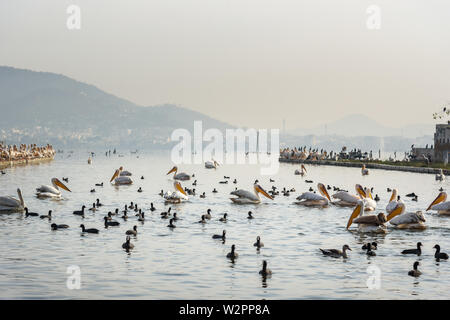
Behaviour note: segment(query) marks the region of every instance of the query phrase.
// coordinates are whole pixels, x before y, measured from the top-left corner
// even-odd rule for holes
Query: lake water
[[[174,231],[167,228],[168,220],[160,218],[160,212],[169,209],[158,194],[161,189],[173,190],[171,175],[165,175],[173,165],[169,156],[162,154],[129,154],[107,157],[99,151],[91,165],[87,164],[88,153],[58,154],[52,163],[5,169],[6,175],[0,175],[0,195],[16,195],[16,188],[20,186],[29,210],[43,214],[53,209],[53,222],[71,226],[66,230],[52,231],[48,221],[15,213],[0,215],[0,235],[2,246],[0,253],[0,298],[5,299],[449,299],[448,286],[450,282],[450,262],[436,262],[433,257],[435,244],[440,244],[443,252],[450,252],[450,219],[426,213],[428,229],[424,231],[403,231],[390,229],[386,235],[363,235],[344,229],[352,209],[331,207],[324,209],[306,208],[292,204],[298,195],[321,182],[353,191],[356,183],[371,187],[380,198],[377,208],[383,211],[391,195],[385,189],[397,187],[409,211],[424,210],[435,197],[440,187],[447,189],[448,182],[436,182],[433,175],[373,170],[369,176],[362,177],[359,169],[329,166],[307,166],[308,173],[305,178],[293,175],[296,165],[282,163],[276,176],[260,176],[259,165],[224,165],[215,170],[205,169],[203,165],[181,165],[180,170],[195,175],[197,196],[191,196],[189,202],[171,206],[180,218]],[[287,197],[280,194],[273,201],[264,198],[260,205],[235,205],[228,198],[235,187],[251,190],[256,178],[267,191],[273,184],[279,188],[295,188],[296,192]],[[103,228],[103,218],[107,212],[123,206],[132,200],[146,211],[146,221],[142,225],[133,214],[125,223],[118,217],[119,227]],[[50,183],[52,177],[69,177],[71,193],[62,191],[64,200],[39,200],[34,195],[36,186]],[[121,165],[133,173],[134,185],[116,187],[109,184],[112,173]],[[322,255],[318,248],[340,248],[347,243],[352,249],[347,260],[330,258]],[[81,271],[81,289],[70,290],[67,286],[67,267],[77,265]],[[377,266],[381,271],[379,289],[368,289],[368,266]],[[138,225],[138,235],[131,240],[135,247],[129,254],[122,249],[126,230]],[[98,212],[87,211],[84,219],[71,213],[84,205],[89,208],[98,197],[104,205]],[[399,252],[407,248],[415,248],[417,240],[424,244],[422,257],[404,256]],[[368,241],[377,241],[379,246],[376,257],[367,257],[361,246]],[[258,274],[264,258],[273,272],[272,277],[265,280]],[[421,278],[414,278],[406,275],[416,260],[420,261]],[[233,263],[225,257],[233,243],[240,257]],[[88,228],[99,228],[101,233],[82,235],[79,226],[82,222]],[[204,225],[196,223],[209,207],[213,218]],[[227,232],[226,244],[212,239],[212,235],[221,233],[224,228]],[[265,245],[259,252],[252,246],[259,234]],[[412,191],[419,195],[419,202],[414,202],[404,196]],[[224,212],[228,212],[228,223],[218,221]],[[231,177],[228,184],[219,184],[225,175]],[[157,209],[153,213],[148,209],[152,201]],[[246,219],[250,209],[256,219]],[[192,189],[191,180],[181,184]],[[313,179],[314,184],[305,184],[304,179]],[[206,199],[197,195],[206,191]],[[102,181],[105,187],[93,186]],[[211,193],[214,187],[219,193]],[[236,177],[238,184],[231,183]],[[141,186],[143,193],[136,192]]]

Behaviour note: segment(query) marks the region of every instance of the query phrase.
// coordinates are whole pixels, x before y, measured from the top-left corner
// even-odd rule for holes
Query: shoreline
[[[24,166],[30,164],[38,164],[51,161],[55,159],[54,158],[53,156],[52,157],[36,158],[27,159],[13,160],[12,161],[6,160],[0,161],[0,169],[2,170],[6,168],[17,166]]]
[[[378,169],[396,171],[411,172],[415,173],[436,174],[440,173],[440,168],[425,167],[403,166],[401,165],[399,166],[387,164],[374,163],[361,161],[361,162],[334,161],[330,160],[305,160],[295,159],[279,158],[279,162],[283,163],[300,164],[324,165],[335,166],[350,167],[361,168],[363,164],[369,169]],[[442,169],[445,176],[450,175],[450,170]]]

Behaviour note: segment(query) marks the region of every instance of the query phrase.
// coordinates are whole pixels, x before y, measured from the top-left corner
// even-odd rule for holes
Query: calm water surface
[[[5,299],[449,299],[448,286],[450,282],[450,262],[436,262],[433,257],[435,244],[439,243],[443,251],[450,251],[450,219],[426,213],[428,229],[424,231],[403,231],[390,229],[386,235],[367,236],[344,230],[351,210],[347,208],[308,209],[293,204],[296,196],[321,182],[354,191],[355,182],[374,188],[381,199],[377,207],[384,210],[390,196],[386,187],[397,187],[409,210],[424,210],[437,194],[440,187],[447,189],[448,182],[437,182],[432,175],[373,170],[369,176],[362,177],[359,169],[328,166],[308,166],[308,175],[304,178],[292,174],[297,166],[281,163],[278,174],[271,177],[275,182],[269,182],[269,176],[260,176],[260,167],[252,165],[224,165],[215,170],[207,170],[201,165],[179,166],[182,171],[195,175],[197,193],[207,192],[206,199],[191,195],[189,202],[172,206],[180,218],[174,231],[167,228],[168,220],[160,219],[160,212],[168,208],[158,194],[161,189],[173,190],[172,179],[165,174],[172,166],[169,156],[153,154],[128,154],[106,157],[100,152],[93,160],[92,166],[87,164],[87,153],[59,154],[52,163],[6,169],[6,174],[0,176],[0,195],[16,195],[16,187],[22,189],[27,206],[33,211],[43,214],[53,209],[53,223],[68,224],[71,228],[61,231],[51,231],[50,222],[20,214],[0,214],[0,234],[2,246],[0,253],[0,298]],[[297,191],[288,197],[280,195],[273,201],[265,198],[260,205],[236,205],[231,203],[229,194],[236,187],[251,190],[255,178],[268,190],[272,186],[293,188]],[[131,201],[145,209],[147,219],[143,225],[133,216],[119,226],[104,229],[103,215]],[[50,183],[52,177],[69,177],[70,193],[63,191],[64,200],[39,200],[34,195],[36,186]],[[133,173],[134,185],[117,187],[108,184],[114,170],[121,165]],[[69,290],[66,285],[67,267],[75,264],[81,268],[81,290]],[[347,243],[352,249],[347,260],[324,257],[317,248],[340,248]],[[377,266],[381,271],[380,289],[367,289],[368,266]],[[138,236],[131,238],[136,247],[129,254],[121,248],[126,230],[138,225]],[[105,205],[97,212],[88,211],[83,219],[71,213],[84,205],[90,207],[97,197]],[[424,244],[422,257],[403,256],[399,253],[406,248],[414,248],[418,240]],[[376,240],[379,244],[376,257],[367,257],[361,248],[362,244]],[[274,275],[264,281],[258,273],[264,258]],[[417,279],[406,275],[418,258],[423,275]],[[81,235],[80,223],[100,229],[100,234]],[[212,219],[205,225],[196,223],[208,208],[212,208]],[[240,257],[233,263],[226,258],[233,243]],[[213,240],[211,235],[220,233],[227,229],[227,242]],[[259,234],[266,247],[258,251],[252,245]],[[419,202],[414,202],[404,196],[411,192],[419,194]],[[228,223],[218,221],[224,212],[228,212]],[[219,184],[225,175],[231,177],[229,184]],[[247,219],[248,210],[253,211],[255,219]],[[157,209],[153,213],[148,209],[152,201]],[[193,189],[192,180],[181,184]],[[314,184],[306,184],[303,179],[312,179]],[[93,186],[102,181],[105,187]],[[239,181],[236,185],[231,182],[235,178]],[[89,193],[93,187],[97,193]],[[214,187],[219,193],[211,193]],[[143,193],[136,192],[141,186]]]

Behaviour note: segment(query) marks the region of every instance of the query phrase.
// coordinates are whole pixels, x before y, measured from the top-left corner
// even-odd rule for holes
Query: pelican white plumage
[[[25,206],[25,204],[22,195],[21,191],[19,188],[17,189],[18,199],[15,198],[10,196],[1,196],[0,199],[0,213],[20,212],[24,210]]]
[[[299,197],[295,198],[299,201],[294,204],[302,205],[310,207],[324,207],[328,206],[331,201],[330,197],[327,191],[325,186],[321,183],[318,183],[317,187],[319,191],[320,194],[315,193],[311,192],[306,192],[302,193]]]
[[[378,215],[372,214],[364,214],[365,208],[365,201],[361,199],[358,202],[350,217],[346,228],[348,229],[354,223],[358,224],[358,232],[369,233],[369,232],[380,233],[386,233],[386,228],[385,223],[388,221],[384,213],[379,213]]]
[[[369,169],[367,169],[365,165],[363,165],[361,171],[361,172],[363,176],[365,175],[369,175]]]
[[[399,202],[403,203],[403,202],[398,195],[398,190],[394,188],[392,191],[392,193],[389,202],[386,207],[386,211],[389,215],[397,206]]]
[[[443,181],[445,180],[445,176],[443,172],[443,169],[440,169],[438,174],[436,174],[435,179],[438,181]]]
[[[241,189],[232,192],[229,194],[237,196],[237,198],[230,198],[230,199],[233,203],[240,204],[258,204],[262,201],[261,200],[259,193],[263,194],[266,197],[272,200],[273,200],[273,197],[268,194],[258,183],[255,183],[253,187],[254,187],[254,193]]]
[[[129,185],[133,183],[132,179],[129,176],[125,175],[121,175],[122,171],[123,171],[123,167],[122,166],[118,169],[117,169],[110,180],[110,183],[114,181],[114,184],[117,185]]]
[[[52,178],[51,180],[52,186],[46,185],[41,185],[41,187],[36,188],[36,196],[39,198],[61,198],[61,191],[58,189],[61,188],[69,192],[71,192],[71,190],[63,184],[60,180],[56,178]]]
[[[401,229],[426,229],[426,225],[424,223],[426,221],[421,211],[413,212],[405,212],[406,207],[403,202],[399,202],[396,207],[393,211],[387,215],[387,221],[396,228]]]
[[[450,215],[450,201],[446,201],[447,199],[447,193],[445,192],[440,192],[438,196],[436,198],[429,206],[426,211],[432,210],[437,211],[438,214],[446,215]]]
[[[362,186],[358,184],[355,187],[358,192],[363,200],[365,204],[365,210],[367,211],[371,211],[375,210],[377,206],[377,202],[373,199],[371,192],[372,191],[368,188],[362,188]]]
[[[301,168],[301,170],[296,169],[294,173],[295,175],[299,175],[304,176],[307,172],[307,171],[304,165],[302,163]]]
[[[213,158],[212,161],[206,161],[205,164],[205,168],[210,169],[216,169],[219,165],[218,161],[217,163]]]
[[[175,180],[174,185],[174,192],[171,193],[167,192],[164,194],[164,198],[166,203],[179,203],[183,201],[185,201],[189,199],[186,193],[179,182]]]
[[[178,180],[189,180],[191,176],[183,172],[178,173],[177,174],[178,170],[177,166],[174,166],[167,174],[167,175],[173,172],[174,172],[174,174],[173,179]]]

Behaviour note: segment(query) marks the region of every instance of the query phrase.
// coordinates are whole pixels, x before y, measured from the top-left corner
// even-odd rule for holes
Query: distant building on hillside
[[[450,159],[450,121],[446,124],[436,124],[436,130],[434,136],[434,157],[435,161],[440,162],[444,162],[448,163]]]
[[[436,124],[436,130],[434,136],[434,145],[419,148],[412,146],[411,154],[410,158],[414,161],[414,160],[419,161],[427,160],[431,162],[439,162],[448,163],[450,160],[450,121],[446,124]]]

